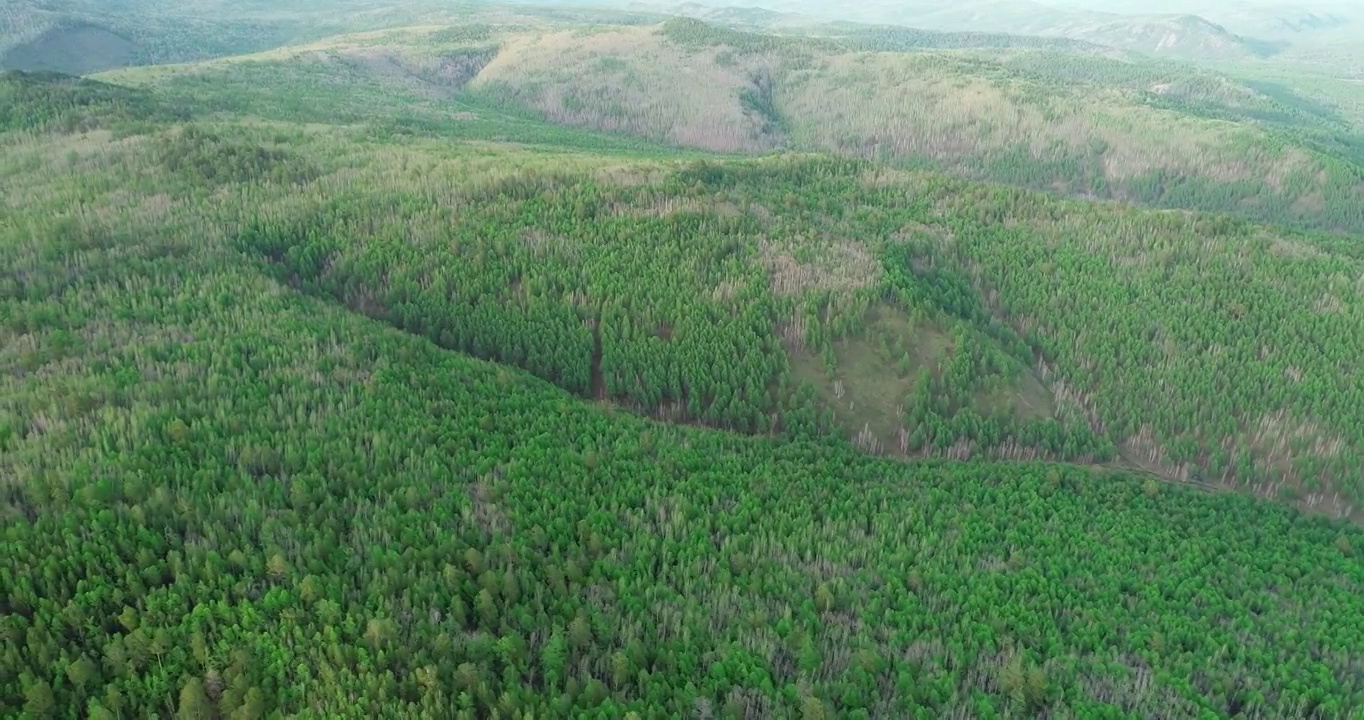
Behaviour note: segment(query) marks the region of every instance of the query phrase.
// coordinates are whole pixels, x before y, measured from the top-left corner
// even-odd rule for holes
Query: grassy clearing
[[[901,434],[906,427],[906,399],[912,396],[924,376],[942,377],[945,364],[955,352],[952,334],[931,321],[917,318],[888,304],[870,307],[861,330],[832,342],[832,365],[826,358],[804,349],[791,350],[793,376],[814,386],[823,402],[834,411],[836,420],[847,436],[862,446],[893,454],[905,454]],[[1042,420],[1057,417],[1057,408],[1050,391],[1031,369],[1023,369],[1014,376],[975,392],[972,407],[983,416],[1005,417],[1017,421]]]
[[[1013,385],[980,391],[975,399],[975,408],[982,414],[1001,414],[1025,420],[1038,420],[1056,417],[1057,407],[1052,393],[1035,373],[1029,369],[1019,374]]]
[[[663,143],[722,151],[759,151],[781,146],[784,138],[766,126],[765,118],[743,105],[742,98],[762,64],[730,66],[716,60],[721,50],[708,48],[695,52],[670,44],[652,27],[601,30],[588,34],[572,31],[545,32],[509,40],[470,87],[533,109],[556,122],[632,134]]]
[[[790,355],[794,376],[815,386],[823,402],[834,411],[837,421],[849,437],[858,437],[865,431],[885,450],[894,451],[898,446],[898,433],[903,424],[903,400],[912,393],[920,370],[934,370],[950,352],[950,338],[929,324],[915,321],[902,311],[883,306],[870,309],[865,331],[854,336],[836,340],[833,345],[836,362],[832,370],[822,358],[808,351],[797,350]],[[883,343],[904,351],[897,357],[881,348]]]

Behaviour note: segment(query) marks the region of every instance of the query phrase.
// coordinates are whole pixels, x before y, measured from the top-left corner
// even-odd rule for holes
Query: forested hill
[[[428,26],[346,36],[254,55],[183,66],[132,69],[100,76],[115,83],[158,88],[234,111],[263,89],[290,85],[291,98],[272,97],[254,108],[272,119],[309,122],[392,114],[396,102],[407,116],[449,118],[451,97],[472,100],[506,113],[631,136],[653,143],[728,153],[818,152],[911,168],[934,168],[972,179],[1000,182],[1082,198],[1110,199],[1168,208],[1224,213],[1275,224],[1330,231],[1364,232],[1364,137],[1356,133],[1356,117],[1271,80],[1251,82],[1075,43],[1022,42],[1006,36],[936,34],[891,27],[832,26],[823,37],[750,33],[679,17],[660,24],[480,24],[458,27]],[[377,98],[372,108],[349,102],[342,108],[328,91],[341,81]]]
[[[551,122],[491,79],[505,50],[490,26],[446,26],[370,34],[253,56],[77,79],[48,73],[0,75],[0,656],[0,716],[41,718],[1018,717],[1256,717],[1354,719],[1364,702],[1364,476],[1364,408],[1357,359],[1364,355],[1364,251],[1356,240],[1211,214],[1071,199],[843,153],[788,152],[760,158]]]
[[[872,452],[961,458],[1050,459],[1121,465],[1171,479],[1257,493],[1342,517],[1364,507],[1359,462],[1364,444],[1351,359],[1361,353],[1360,253],[1354,241],[1287,232],[1217,217],[1089,204],[829,158],[795,157],[752,161],[685,158],[614,136],[570,132],[460,98],[458,116],[442,122],[404,115],[340,127],[157,121],[185,108],[186,96],[130,93],[109,85],[76,85],[25,114],[52,120],[12,135],[15,177],[40,177],[54,152],[66,158],[75,185],[170,173],[174,190],[146,190],[197,226],[212,219],[230,229],[232,244],[288,283],[456,350],[526,369],[571,391],[673,419],[762,434],[839,435]],[[561,148],[551,155],[469,154],[443,146],[451,138],[498,138]],[[289,189],[209,210],[187,201],[263,180]],[[87,113],[99,102],[111,107],[109,130],[53,136]],[[73,244],[104,232],[77,218],[61,226]],[[356,108],[384,107],[359,84],[350,97]],[[36,331],[45,315],[23,310],[15,327]],[[52,223],[36,208],[22,216],[44,229]],[[22,208],[42,185],[15,191]]]
[[[714,385],[700,409],[715,424],[763,423],[764,371],[796,380],[780,343],[763,341],[763,314],[786,309],[806,348],[821,348],[832,376],[875,362],[876,336],[918,358],[951,327],[945,359],[925,367],[926,412],[955,404],[974,364],[1003,368],[978,378],[983,399],[1021,383],[1006,329],[982,320],[967,278],[936,259],[938,298],[962,325],[906,294],[879,313],[901,334],[860,337],[853,307],[882,299],[876,264],[839,276],[821,262],[865,256],[835,224],[896,212],[892,198],[927,197],[952,223],[905,232],[954,232],[983,251],[990,241],[950,199],[967,190],[813,165],[804,170],[725,164],[690,168],[668,158],[502,147],[472,138],[382,137],[357,129],[248,124],[141,134],[5,135],[3,193],[21,212],[0,234],[3,384],[1,712],[26,717],[526,717],[941,717],[951,715],[1110,717],[1344,717],[1362,703],[1364,534],[1266,502],[1060,464],[880,460],[819,436],[819,410],[798,403],[776,414],[780,429],[812,438],[795,442],[659,423],[561,391],[515,367],[644,402]],[[767,256],[737,240],[760,235],[739,208],[769,218]],[[857,204],[832,192],[862,186],[876,202]],[[1254,281],[1240,283],[1247,313],[1260,308]],[[1097,305],[1093,333],[1121,314]],[[1053,261],[1068,284],[1066,251],[1057,244]],[[502,360],[502,366],[469,359],[454,347]],[[952,423],[928,419],[933,443]],[[1144,301],[1111,289],[1130,312]],[[747,207],[721,198],[755,192]],[[1056,205],[1035,210],[1063,222]]]

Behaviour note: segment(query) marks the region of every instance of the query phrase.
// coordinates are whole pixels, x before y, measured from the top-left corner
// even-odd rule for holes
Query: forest
[[[1326,238],[1277,234],[1233,220],[1071,205],[1033,194],[965,185],[927,174],[881,184],[867,165],[814,159],[750,163],[685,162],[656,185],[611,185],[583,172],[538,176],[525,171],[434,204],[424,200],[447,186],[434,167],[418,173],[425,188],[378,190],[376,180],[300,192],[287,210],[254,206],[231,241],[267,264],[277,279],[453,349],[524,369],[576,393],[678,420],[751,433],[823,436],[841,425],[847,438],[888,453],[1126,462],[1170,477],[1244,489],[1349,516],[1361,506],[1359,393],[1348,359],[1359,356],[1359,251]],[[842,389],[894,396],[892,409],[844,407],[839,397],[818,398]]]
[[[753,157],[549,118],[472,69],[501,31],[461,25],[419,34],[443,50],[411,54],[407,31],[277,56],[79,77],[23,72],[0,74],[0,601],[0,716],[31,718],[942,718],[1358,718],[1364,706],[1364,457],[1364,248],[1331,225],[1085,199],[874,157],[787,147]],[[774,76],[744,74],[731,99],[779,134],[800,130]],[[1343,120],[1302,103],[1291,121],[1348,137]],[[1209,79],[1178,90],[1208,103],[1226,88]],[[894,33],[880,42],[961,43]]]

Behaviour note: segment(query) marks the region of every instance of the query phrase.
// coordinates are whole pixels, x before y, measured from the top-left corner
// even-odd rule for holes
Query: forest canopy
[[[884,157],[815,144],[754,159],[551,112],[512,85],[479,84],[499,31],[479,24],[343,40],[304,52],[78,78],[42,72],[0,75],[0,529],[0,715],[37,718],[501,717],[799,717],[1354,718],[1364,705],[1364,407],[1356,359],[1364,355],[1364,253],[1322,206],[1274,225],[1255,213],[1219,214],[1248,188],[1205,178],[1182,211],[1073,198]],[[674,21],[662,33],[728,67],[811,44]],[[755,129],[797,137],[801,120],[776,78],[743,67],[731,98]],[[864,33],[858,42],[921,45],[987,40]],[[1056,162],[1048,170],[1084,184],[1098,165]],[[1293,117],[1337,138],[1335,121],[1302,106]],[[1053,41],[1007,51],[1088,52]],[[603,43],[623,30],[580,30]]]

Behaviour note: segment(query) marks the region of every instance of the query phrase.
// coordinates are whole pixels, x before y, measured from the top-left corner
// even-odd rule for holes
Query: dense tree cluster
[[[619,207],[656,207],[669,197],[694,198],[709,186],[737,192],[770,192],[830,180],[857,167],[792,166],[781,172],[700,165],[679,172],[668,187],[633,193],[580,180],[514,180],[478,192],[471,205],[453,214],[372,193],[322,197],[315,215],[254,219],[241,230],[237,243],[278,265],[283,280],[338,298],[347,305],[453,349],[524,368],[577,394],[609,399],[668,418],[757,433],[785,430],[790,412],[798,435],[827,427],[800,388],[808,379],[793,373],[775,326],[786,317],[802,317],[805,349],[827,359],[829,371],[838,373],[834,345],[840,337],[862,333],[864,314],[878,287],[867,288],[851,306],[815,292],[787,300],[773,296],[754,239],[770,229],[753,214],[719,215],[700,211],[621,213]],[[1113,447],[1086,427],[1049,422],[1018,427],[1007,414],[976,412],[973,397],[1007,382],[1033,363],[1032,350],[1010,329],[987,316],[975,289],[960,278],[949,290],[894,274],[886,290],[897,304],[949,321],[962,314],[955,353],[943,368],[927,368],[916,393],[905,398],[907,421],[892,441],[902,452],[943,451],[962,440],[982,451],[1021,446],[1055,458],[1112,459]],[[421,237],[407,231],[415,224],[444,229]],[[795,232],[800,220],[792,213],[789,231]]]
[[[1364,706],[1364,533],[1239,494],[1204,491],[1100,467],[1117,461],[1176,478],[1282,493],[1343,515],[1360,497],[1364,422],[1355,360],[1364,354],[1363,250],[1341,238],[1290,233],[1224,217],[1062,201],[1048,196],[822,158],[690,162],[514,118],[495,132],[477,121],[433,142],[380,108],[359,127],[292,127],[219,118],[180,128],[149,125],[110,149],[104,137],[27,128],[0,135],[0,189],[13,211],[0,226],[0,715],[38,717],[728,717],[1224,717],[1347,718]],[[840,392],[846,384],[886,395],[891,435],[878,447]],[[931,456],[908,463],[859,453],[846,438],[871,449]],[[1025,385],[1049,396],[1029,413],[1017,407]],[[1086,466],[995,460],[1068,457]]]
[[[487,192],[487,201],[428,222],[449,228],[417,243],[400,231],[411,216],[382,212],[383,198],[330,198],[332,213],[304,218],[302,226],[264,219],[243,229],[241,243],[283,263],[290,274],[347,302],[450,348],[524,367],[575,392],[619,400],[650,409],[674,404],[685,418],[748,431],[767,430],[764,412],[772,409],[771,387],[784,364],[780,346],[771,332],[772,309],[762,273],[744,258],[736,224],[698,213],[661,219],[610,216],[606,198],[590,185],[529,190],[522,200],[500,188]],[[721,302],[706,297],[706,293],[727,295]]]
[[[524,169],[484,182],[469,159],[495,156],[442,152],[410,135],[317,136],[272,130],[190,128],[148,138],[146,154],[102,159],[127,190],[126,164],[146,161],[175,184],[189,223],[231,231],[235,245],[285,270],[284,279],[451,348],[524,368],[578,394],[611,400],[669,418],[758,433],[824,434],[831,428],[827,406],[858,370],[845,344],[871,335],[870,318],[887,306],[910,314],[957,346],[973,344],[1009,360],[979,366],[956,359],[970,348],[925,360],[914,346],[925,341],[912,326],[882,337],[888,362],[906,382],[885,390],[899,396],[865,446],[892,452],[1124,460],[1175,478],[1248,487],[1348,514],[1361,498],[1355,465],[1362,445],[1347,369],[1357,325],[1358,256],[1347,242],[1270,231],[1225,219],[1070,205],[1021,192],[979,189],[924,176],[869,180],[863,163],[804,161],[683,165],[648,182],[613,183],[611,171]],[[995,401],[1037,373],[1056,397],[1056,410],[1024,419]],[[35,222],[57,243],[102,245],[117,240],[71,219]],[[76,162],[72,181],[104,188],[115,182]],[[865,429],[857,412],[839,418],[850,438]],[[812,374],[799,362],[802,352],[818,358],[824,373]],[[532,128],[522,138],[542,142],[562,137]],[[590,136],[564,146],[611,147]],[[428,159],[414,160],[407,146],[423,147]],[[25,326],[43,321],[24,311]],[[164,197],[154,182],[145,194]]]
[[[80,132],[98,128],[123,127],[153,120],[187,119],[189,113],[183,109],[172,108],[149,92],[54,73],[13,71],[0,73],[0,130],[23,130],[53,132]]]
[[[689,17],[674,17],[662,23],[658,32],[671,41],[690,48],[722,47],[731,53],[741,56],[762,54],[795,49],[835,49],[841,46],[835,41],[822,38],[816,40],[804,37],[743,31]]]
[[[313,179],[319,172],[314,165],[282,148],[240,143],[192,125],[157,144],[158,159],[164,170],[200,187],[211,188],[226,184],[251,181],[275,184],[284,187],[303,184]]]
[[[1077,717],[1185,717],[1246,712],[1279,717],[1340,717],[1360,704],[1361,535],[1248,499],[1150,485],[1122,476],[1035,464],[895,464],[821,444],[786,444],[664,425],[602,411],[513,371],[454,356],[432,344],[293,291],[230,254],[202,247],[182,256],[174,239],[138,235],[119,245],[48,255],[27,236],[5,234],[5,275],[68,278],[65,288],[33,299],[6,292],[6,307],[55,313],[44,330],[6,338],[6,363],[28,343],[63,356],[4,380],[5,408],[23,424],[6,435],[3,542],[5,607],[0,698],[4,711],[36,717],[266,717],[275,712],[344,717],[674,716],[705,712],[724,717],[939,717],[954,710],[995,716],[1047,709]]]
[[[1275,234],[1234,221],[1068,205],[1015,191],[973,189],[932,178],[906,196],[898,186],[869,192],[858,164],[798,162],[744,166],[694,165],[659,187],[619,188],[580,179],[515,180],[475,192],[449,212],[359,186],[351,196],[329,191],[309,214],[248,222],[239,242],[282,264],[291,278],[450,348],[517,365],[580,394],[609,398],[668,417],[753,432],[781,430],[783,404],[790,405],[802,383],[838,380],[837,345],[844,338],[865,335],[868,306],[887,303],[927,318],[953,337],[954,350],[904,397],[902,427],[881,444],[909,452],[970,442],[977,452],[1029,446],[1047,457],[1104,460],[1120,456],[1174,477],[1288,494],[1345,513],[1360,499],[1358,435],[1346,358],[1356,353],[1358,255],[1331,239]],[[812,231],[825,237],[860,237],[884,256],[884,278],[862,289],[777,295],[762,259],[773,237],[807,237]],[[1042,373],[1068,411],[1030,424],[982,410],[974,399],[1033,369]],[[803,350],[824,358],[828,378],[794,374],[777,328],[798,319]],[[833,272],[815,260],[809,275]],[[414,235],[413,225],[441,229]]]
[[[1326,238],[1291,237],[1220,218],[1153,214],[1140,218],[1093,206],[1037,204],[1024,210],[1018,193],[993,190],[962,194],[949,201],[956,240],[950,249],[998,299],[999,311],[1029,331],[1042,363],[1086,394],[1093,412],[1111,437],[1164,463],[1219,479],[1277,483],[1290,478],[1296,491],[1319,492],[1334,479],[1354,503],[1361,497],[1357,469],[1361,438],[1354,410],[1357,392],[1348,361],[1363,349],[1357,346],[1358,299],[1359,253],[1345,241]],[[1018,232],[1019,211],[1036,223],[1032,231]],[[984,223],[960,222],[975,215]]]

